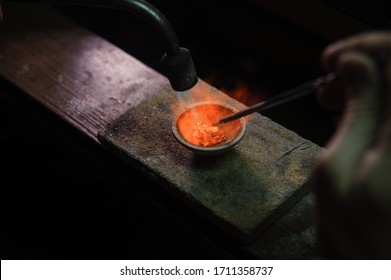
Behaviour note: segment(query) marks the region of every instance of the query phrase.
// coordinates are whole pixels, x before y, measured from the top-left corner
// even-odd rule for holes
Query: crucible
[[[193,104],[185,109],[173,122],[172,129],[175,138],[184,146],[196,154],[205,155],[217,155],[229,150],[237,145],[243,137],[246,129],[246,122],[244,118],[242,118],[216,126],[211,125],[222,118],[237,112],[238,110],[228,105],[221,102],[207,101]]]

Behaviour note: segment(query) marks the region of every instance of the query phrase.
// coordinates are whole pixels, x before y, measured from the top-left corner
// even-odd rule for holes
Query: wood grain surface
[[[166,78],[115,46],[46,6],[31,6],[28,10],[22,5],[6,5],[4,22],[0,26],[0,75],[88,136],[94,142],[99,143],[97,136],[99,131],[124,113],[155,93],[160,88],[168,83]],[[306,196],[279,220],[273,224],[256,240],[244,248],[260,258],[293,259],[319,258],[316,247],[316,234],[312,224],[311,211],[313,202],[311,194]]]

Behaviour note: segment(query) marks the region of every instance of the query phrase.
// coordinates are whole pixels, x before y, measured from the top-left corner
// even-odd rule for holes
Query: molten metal
[[[230,142],[238,136],[242,128],[242,122],[238,120],[216,127],[211,124],[222,118],[231,115],[234,111],[234,110],[218,103],[207,103],[205,104],[196,104],[182,113],[177,120],[177,126],[179,134],[188,142],[194,145],[202,147],[212,147],[222,145]]]

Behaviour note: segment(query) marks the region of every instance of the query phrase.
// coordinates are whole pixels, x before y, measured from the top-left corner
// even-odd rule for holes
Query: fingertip
[[[341,54],[347,51],[355,51],[359,52],[364,53],[377,59],[379,58],[379,52],[383,56],[382,54],[386,53],[387,59],[391,51],[391,32],[387,31],[367,31],[344,38],[337,41],[325,47],[321,55],[321,64],[324,69],[328,71],[334,71],[337,66],[338,61]]]
[[[333,71],[332,62],[332,54],[334,53],[334,49],[333,45],[328,45],[322,52],[320,58],[320,62],[323,68],[324,69],[328,72],[332,72]]]
[[[346,39],[342,39],[329,45],[325,47],[321,54],[321,64],[324,69],[329,72],[334,72],[337,66],[337,62],[341,53],[342,53],[346,44]]]
[[[353,84],[361,84],[365,83],[370,84],[374,84],[376,79],[376,68],[374,63],[372,59],[368,56],[362,53],[357,52],[353,51],[348,51],[350,52],[345,52],[339,55],[338,61],[336,67],[337,75],[346,83]]]
[[[343,89],[340,79],[337,79],[332,83],[322,87],[319,87],[317,91],[316,98],[319,105],[325,110],[331,112],[337,112],[341,111],[345,103],[345,95],[342,89]]]

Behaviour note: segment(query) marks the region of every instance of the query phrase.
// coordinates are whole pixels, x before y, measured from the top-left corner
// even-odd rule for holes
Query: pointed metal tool
[[[328,84],[336,78],[334,72],[329,74],[318,78],[304,83],[296,87],[286,91],[278,95],[266,100],[256,104],[250,107],[223,118],[216,122],[211,125],[215,126],[220,125],[240,118],[246,116],[255,112],[262,112],[282,104],[292,101],[310,94],[314,93],[318,87]]]

